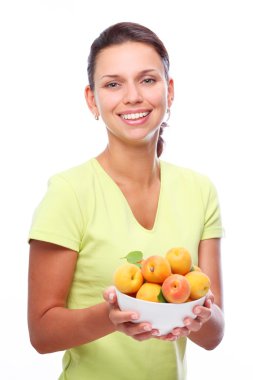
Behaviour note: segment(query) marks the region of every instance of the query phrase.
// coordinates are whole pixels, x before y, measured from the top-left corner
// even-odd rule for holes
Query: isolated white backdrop
[[[114,0],[88,2],[79,0],[7,0],[0,3],[1,68],[0,73],[0,118],[1,190],[0,205],[2,246],[0,272],[1,290],[0,294],[1,326],[1,378],[8,380],[24,379],[49,380],[57,379],[61,368],[61,353],[40,356],[29,344],[26,320],[28,246],[26,240],[31,221],[32,213],[46,190],[47,180],[52,174],[78,164],[100,152],[106,144],[104,127],[101,122],[95,122],[85,106],[83,92],[86,81],[86,62],[91,42],[104,28],[117,21],[133,21],[145,24],[156,32],[167,46],[171,61],[171,73],[175,82],[175,99],[171,114],[170,127],[165,134],[167,143],[163,159],[191,168],[208,175],[216,185],[219,193],[226,236],[222,243],[225,301],[226,333],[222,343],[215,351],[207,352],[190,343],[188,349],[189,380],[234,378],[249,379],[251,371],[251,355],[248,346],[252,339],[251,315],[252,281],[252,177],[252,96],[253,80],[252,35],[253,31],[250,1],[203,0],[129,1],[124,3]]]

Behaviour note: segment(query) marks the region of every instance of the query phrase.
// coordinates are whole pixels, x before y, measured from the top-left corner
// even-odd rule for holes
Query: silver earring
[[[167,117],[166,121],[167,123],[170,118],[170,108],[168,108],[166,112],[167,112]]]

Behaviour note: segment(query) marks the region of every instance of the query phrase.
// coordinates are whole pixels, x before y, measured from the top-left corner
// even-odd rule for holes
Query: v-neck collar
[[[119,195],[122,199],[127,208],[132,219],[137,226],[144,231],[148,233],[152,233],[155,232],[160,212],[162,199],[163,189],[163,163],[160,159],[159,161],[160,167],[160,188],[158,201],[156,213],[153,225],[151,229],[148,229],[143,226],[136,218],[124,194],[120,188],[117,184],[102,166],[96,158],[95,157],[91,159],[91,160],[99,171],[103,174],[104,177],[118,193]]]

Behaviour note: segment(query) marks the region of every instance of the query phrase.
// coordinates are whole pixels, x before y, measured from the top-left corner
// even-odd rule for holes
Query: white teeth
[[[132,119],[132,120],[135,119],[141,118],[146,116],[150,113],[148,112],[144,112],[142,113],[125,114],[122,114],[121,116],[122,118],[127,120]]]

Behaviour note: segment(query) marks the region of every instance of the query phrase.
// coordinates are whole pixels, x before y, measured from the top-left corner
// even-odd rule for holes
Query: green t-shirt
[[[83,164],[52,177],[46,195],[35,211],[30,232],[29,238],[50,242],[78,251],[78,258],[73,280],[68,299],[68,307],[72,309],[89,307],[103,301],[102,293],[105,288],[112,284],[113,271],[122,263],[122,259],[129,251],[138,250],[144,252],[144,258],[154,254],[163,255],[172,247],[183,246],[191,252],[194,264],[198,264],[198,248],[200,240],[221,237],[222,229],[217,195],[214,187],[207,177],[186,169],[161,161],[161,186],[158,207],[155,222],[151,231],[141,226],[134,216],[125,197],[118,186],[104,170],[96,159],[93,158]],[[95,341],[66,351],[63,358],[63,371],[59,379],[82,380],[134,380],[184,380],[186,375],[185,351],[186,337],[173,342],[160,341],[154,338],[140,343],[118,331]]]

